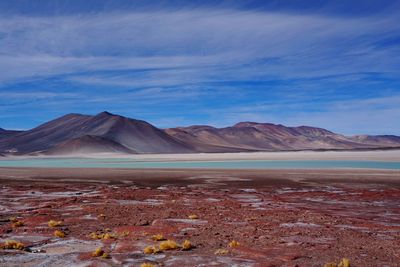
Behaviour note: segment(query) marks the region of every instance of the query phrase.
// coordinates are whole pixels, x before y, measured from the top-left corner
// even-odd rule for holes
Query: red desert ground
[[[147,123],[107,113],[94,116],[70,114],[27,131],[1,131],[0,146],[3,156],[1,162],[20,160],[45,160],[79,154],[105,163],[104,168],[38,167],[0,167],[0,210],[0,266],[281,266],[361,266],[400,266],[400,171],[395,169],[318,168],[310,169],[221,169],[200,168],[137,169],[107,167],[106,160],[112,157],[117,160],[155,161],[284,160],[327,160],[400,162],[399,138],[394,136],[358,136],[348,137],[314,127],[290,127],[261,123],[240,123],[234,126],[220,129],[207,126],[196,126],[161,130]],[[322,150],[335,150],[334,152],[310,151],[297,152],[289,150]]]

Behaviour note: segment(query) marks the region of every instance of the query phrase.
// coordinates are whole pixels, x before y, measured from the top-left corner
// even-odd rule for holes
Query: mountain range
[[[201,153],[267,151],[327,150],[379,149],[388,148],[400,148],[400,136],[384,135],[372,136],[368,135],[346,136],[320,128],[307,126],[289,127],[269,123],[241,122],[230,127],[218,128],[205,125],[160,129],[144,121],[124,117],[107,112],[103,112],[96,115],[68,114],[27,131],[15,131],[0,129],[0,155],[14,154],[19,155],[32,154],[59,155],[97,153],[128,153],[132,154],[155,153]]]

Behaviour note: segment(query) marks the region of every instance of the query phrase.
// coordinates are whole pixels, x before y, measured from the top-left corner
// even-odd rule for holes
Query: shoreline
[[[146,169],[90,168],[36,168],[0,167],[0,181],[7,182],[19,182],[23,181],[53,183],[61,182],[74,183],[108,183],[112,184],[117,183],[141,183],[159,185],[172,182],[185,184],[196,183],[205,179],[209,180],[222,178],[232,184],[248,184],[259,183],[263,184],[271,181],[280,182],[288,181],[295,182],[310,181],[320,183],[341,182],[366,184],[385,183],[400,186],[400,170],[374,169],[262,169],[182,169],[178,168],[174,169]]]
[[[108,153],[86,154],[63,155],[51,156],[39,155],[31,156],[27,155],[17,156],[10,156],[0,157],[0,160],[45,159],[64,159],[73,158],[96,159],[127,159],[146,162],[151,161],[159,161],[163,162],[174,161],[213,161],[236,160],[360,160],[381,161],[400,162],[400,149],[394,150],[381,150],[359,151],[294,151],[289,152],[285,151],[269,152],[249,152],[227,153],[205,153],[183,154],[122,154]]]

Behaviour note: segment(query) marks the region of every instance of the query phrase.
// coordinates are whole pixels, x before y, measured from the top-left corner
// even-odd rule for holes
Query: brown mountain
[[[251,151],[271,151],[294,150],[347,149],[361,149],[391,147],[400,147],[400,137],[391,136],[391,138],[379,136],[369,136],[363,139],[356,137],[348,137],[319,128],[306,126],[292,127],[267,123],[242,122],[230,127],[220,128],[216,128],[208,126],[194,126],[166,129],[167,133],[183,142],[190,143],[200,152],[218,152],[222,150]]]
[[[15,151],[21,154],[51,150],[57,146],[61,146],[63,151],[67,151],[66,146],[69,144],[76,147],[78,143],[83,144],[87,147],[93,147],[93,142],[97,143],[106,142],[102,147],[107,149],[103,152],[108,152],[112,141],[113,142],[131,151],[139,153],[183,153],[193,151],[190,147],[168,135],[163,131],[144,121],[131,119],[105,112],[92,116],[77,114],[69,114],[41,125],[31,130],[23,132],[8,138],[4,138],[0,139],[0,151]],[[104,138],[89,141],[88,138],[79,140],[82,136],[95,136]],[[74,140],[66,144],[65,141]]]
[[[106,112],[103,112],[94,116],[75,114],[69,114],[48,122],[28,131],[14,131],[0,130],[0,154],[12,153],[17,154],[36,154],[41,153],[54,155],[65,154],[100,153],[104,152],[113,153],[182,153],[215,152],[273,151],[304,150],[371,149],[400,147],[400,136],[367,136],[363,135],[348,137],[323,129],[309,126],[289,127],[269,123],[241,122],[231,127],[217,128],[205,125],[173,128],[162,130],[144,121],[127,118]]]
[[[106,138],[98,136],[86,135],[84,136],[68,140],[46,151],[44,154],[50,155],[73,154],[81,154],[104,153],[123,153],[132,154],[136,152],[116,142]]]

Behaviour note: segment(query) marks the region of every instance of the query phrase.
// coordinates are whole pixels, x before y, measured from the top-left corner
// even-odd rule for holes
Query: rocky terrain
[[[289,171],[231,171],[193,170],[189,171],[85,169],[4,169],[0,170],[1,187],[0,224],[0,242],[4,249],[0,249],[0,266],[141,266],[147,262],[151,266],[323,266],[327,263],[339,263],[344,257],[350,261],[351,266],[400,266],[400,194],[399,173],[395,171],[320,171],[293,170]]]
[[[0,153],[18,155],[36,155],[40,154],[55,155],[89,153],[137,153],[141,154],[152,153],[200,153],[268,151],[328,150],[381,149],[400,148],[400,137],[387,135],[377,136],[358,135],[349,137],[323,129],[309,126],[291,127],[267,123],[242,122],[230,127],[218,128],[210,126],[194,126],[163,129],[159,129],[144,121],[132,119],[106,112],[102,112],[94,116],[78,114],[69,114],[41,125],[33,129],[25,131],[11,131],[0,129]]]

